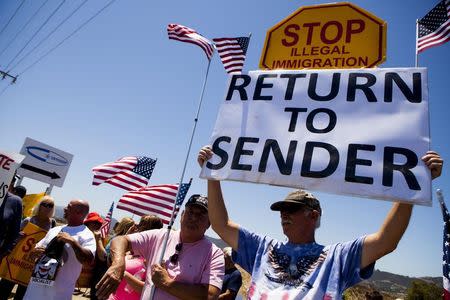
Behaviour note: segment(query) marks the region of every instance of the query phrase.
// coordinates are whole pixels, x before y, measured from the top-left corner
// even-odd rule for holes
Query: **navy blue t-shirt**
[[[4,255],[10,252],[14,246],[14,245],[19,233],[22,215],[22,202],[21,198],[8,192],[2,203],[0,207],[0,256]]]
[[[221,293],[224,293],[228,290],[238,293],[239,290],[242,284],[242,278],[241,274],[238,269],[235,268],[231,268],[233,269],[225,270],[225,273],[223,281],[222,289]]]

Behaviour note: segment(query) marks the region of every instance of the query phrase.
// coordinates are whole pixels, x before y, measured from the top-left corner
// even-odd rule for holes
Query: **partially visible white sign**
[[[21,150],[20,153],[26,156],[21,166],[17,172],[19,175],[30,178],[56,186],[62,187],[69,168],[73,158],[73,155],[45,144],[27,137]]]
[[[247,181],[389,200],[398,200],[431,206],[431,181],[430,172],[420,158],[429,148],[428,92],[426,68],[390,69],[280,71],[255,71],[230,77],[225,99],[221,106],[211,140],[215,156],[202,168],[201,177],[219,180]]]
[[[2,204],[4,199],[6,196],[8,189],[13,178],[16,170],[24,158],[24,156],[20,154],[0,151],[0,205]]]

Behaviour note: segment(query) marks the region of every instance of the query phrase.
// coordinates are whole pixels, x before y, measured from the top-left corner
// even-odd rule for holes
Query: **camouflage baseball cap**
[[[311,209],[316,210],[322,215],[322,209],[321,211],[320,203],[314,195],[304,190],[296,190],[289,193],[284,200],[273,203],[270,208],[274,211],[279,211],[290,208],[304,206]]]

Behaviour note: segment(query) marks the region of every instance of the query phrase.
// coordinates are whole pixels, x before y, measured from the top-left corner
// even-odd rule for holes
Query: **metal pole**
[[[21,185],[23,180],[23,176],[21,177],[17,180],[16,185],[17,186]]]
[[[416,21],[416,45],[415,62],[415,66],[417,69],[418,65],[418,44],[419,32],[418,28],[419,22],[417,18]]]
[[[212,57],[209,60],[204,80],[196,115],[195,117],[191,135],[182,172],[181,175],[175,200],[175,202],[178,198],[183,181],[186,168],[189,157],[193,139],[195,133],[198,120],[199,114],[203,100],[203,97],[206,85],[209,72],[210,65]],[[171,216],[171,219],[167,228],[167,231],[164,237],[163,248],[158,262],[162,262],[165,253],[170,232],[172,228],[174,221],[174,216],[176,205],[174,205]],[[149,300],[153,300],[155,287],[153,284],[151,290]]]
[[[52,191],[54,185],[52,184],[50,184],[49,187],[48,186],[45,192],[45,195],[50,195]]]
[[[444,204],[444,199],[443,194],[441,189],[437,189],[436,192],[439,203],[442,205]]]

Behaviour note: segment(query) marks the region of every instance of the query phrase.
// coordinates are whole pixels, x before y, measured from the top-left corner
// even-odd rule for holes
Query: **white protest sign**
[[[8,189],[13,178],[16,170],[24,158],[24,156],[20,154],[16,153],[12,153],[0,151],[0,205],[2,204],[4,199],[6,196]]]
[[[63,186],[65,179],[73,158],[72,154],[66,152],[43,143],[27,137],[20,152],[26,157],[17,172],[17,174],[56,186],[61,187]]]
[[[430,172],[420,158],[429,148],[428,92],[426,68],[396,68],[390,69],[279,71],[256,71],[230,77],[225,99],[221,106],[211,140],[215,156],[203,166],[201,178],[255,182],[380,199],[405,201],[431,206],[431,181]]]

